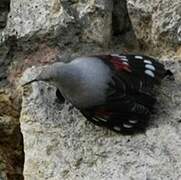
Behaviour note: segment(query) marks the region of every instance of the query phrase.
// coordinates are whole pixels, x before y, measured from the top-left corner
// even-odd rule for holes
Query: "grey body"
[[[47,75],[47,80],[51,79],[51,80],[56,87],[60,90],[63,96],[75,106],[80,108],[84,108],[92,106],[99,105],[105,102],[106,98],[106,90],[108,87],[108,82],[111,81],[111,72],[110,68],[99,59],[94,57],[80,57],[71,62],[67,64],[60,63],[56,63],[47,67],[44,72],[39,79],[41,80]],[[52,76],[52,78],[48,77],[48,76]]]

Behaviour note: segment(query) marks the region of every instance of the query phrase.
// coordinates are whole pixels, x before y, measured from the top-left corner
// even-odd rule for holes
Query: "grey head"
[[[56,87],[61,93],[65,99],[66,99],[73,104],[78,106],[80,103],[79,97],[82,91],[82,89],[84,86],[81,82],[81,73],[82,75],[80,68],[75,67],[74,64],[70,63],[62,63],[58,62],[41,68],[40,72],[36,77],[32,79],[27,82],[27,81],[21,85],[24,86],[25,86],[36,81],[43,81],[48,83]]]
[[[41,72],[37,77],[26,83],[23,85],[26,85],[36,81],[44,81],[55,86],[62,94],[65,98],[75,106],[80,108],[84,108],[95,105],[101,104],[105,101],[106,97],[106,90],[108,87],[108,82],[111,81],[111,71],[108,66],[99,59],[94,57],[81,57],[74,60],[67,64],[63,63],[55,63],[44,68],[43,68]]]
[[[51,84],[56,81],[58,80],[56,79],[61,77],[61,70],[63,73],[63,69],[65,65],[65,63],[60,62],[56,62],[58,63],[55,63],[48,65],[44,67],[43,66],[39,74],[35,76],[36,77],[31,80],[27,82],[23,83],[22,87],[23,86],[25,86],[34,82],[38,81],[42,81],[47,82]]]

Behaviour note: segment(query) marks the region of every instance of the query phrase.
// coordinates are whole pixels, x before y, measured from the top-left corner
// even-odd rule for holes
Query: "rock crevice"
[[[1,0],[0,7],[0,30],[4,28],[5,28],[5,27],[7,23],[7,17],[10,10],[10,0]]]

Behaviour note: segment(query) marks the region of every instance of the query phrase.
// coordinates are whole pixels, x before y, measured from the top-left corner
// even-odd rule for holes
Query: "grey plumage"
[[[34,81],[46,81],[52,84],[60,90],[63,96],[75,106],[80,108],[84,108],[96,105],[101,104],[105,101],[106,97],[106,90],[108,85],[107,82],[111,80],[111,71],[102,61],[97,58],[93,57],[83,58],[85,57],[80,57],[71,62],[67,64],[60,62],[55,63],[44,68],[40,74]]]

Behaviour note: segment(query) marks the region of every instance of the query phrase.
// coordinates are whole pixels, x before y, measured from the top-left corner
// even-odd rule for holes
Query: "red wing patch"
[[[97,55],[93,57],[97,57],[101,59],[111,63],[117,71],[122,71],[124,70],[128,72],[132,72],[129,64],[124,61],[121,57],[121,55],[119,58],[119,55],[114,55],[116,56],[112,55]]]
[[[128,72],[131,72],[130,66],[127,62],[126,64],[123,60],[120,59],[122,58],[117,57],[113,57],[112,55],[111,62],[114,66],[117,71],[121,71],[124,70]]]
[[[98,108],[95,113],[96,116],[109,116],[113,113],[112,112],[104,108]]]

